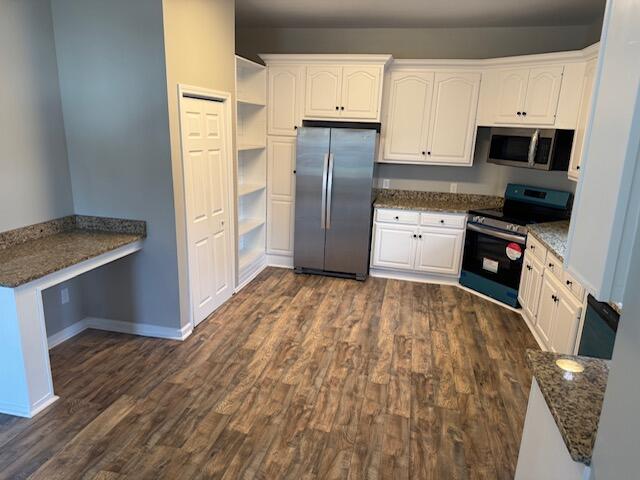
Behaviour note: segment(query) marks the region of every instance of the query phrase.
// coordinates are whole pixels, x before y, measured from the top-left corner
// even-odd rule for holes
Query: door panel
[[[577,127],[575,133],[571,156],[571,161],[568,172],[569,179],[578,180],[584,144],[584,138],[588,124],[591,107],[594,81],[597,64],[597,59],[588,61],[585,69]]]
[[[393,72],[390,79],[389,108],[387,119],[384,150],[384,159],[393,160],[424,161],[428,135],[427,135],[431,106],[434,74],[429,72]]]
[[[323,181],[323,173],[328,165],[328,157],[330,146],[330,136],[331,130],[326,128],[310,128],[304,127],[299,129],[296,148],[296,192],[294,254],[294,267],[322,270],[324,266],[325,231],[322,221],[326,210],[322,203]]]
[[[517,115],[517,112],[522,112],[527,88],[527,84],[529,76],[529,69],[523,69],[505,70],[499,73],[499,93],[497,105],[495,123],[522,123],[522,116]]]
[[[345,66],[342,70],[342,90],[340,108],[341,106],[340,115],[347,118],[370,119],[375,120],[378,116],[378,109],[380,94],[380,87],[382,72],[381,67],[376,67],[356,66],[358,67]]]
[[[304,66],[298,65],[269,66],[268,71],[269,84],[268,89],[268,134],[273,135],[296,136],[296,127],[301,126],[300,121],[302,105],[300,103],[303,96]]]
[[[342,68],[331,66],[311,66],[307,68],[305,115],[311,117],[323,117],[335,118],[340,116],[341,80]]]
[[[550,340],[552,328],[555,321],[556,309],[556,304],[553,298],[556,294],[555,286],[550,278],[550,275],[545,274],[542,279],[542,282],[536,326],[536,330],[544,343],[549,349],[551,347]]]
[[[464,232],[461,230],[452,230],[433,228],[420,228],[418,234],[418,238],[416,258],[416,270],[440,274],[455,275],[459,273],[461,265],[462,248],[462,244]]]
[[[224,106],[221,102],[183,98],[181,102],[181,116],[188,246],[189,280],[194,323],[198,323],[204,319],[231,296],[233,290],[232,249],[229,227],[230,221],[228,188],[230,169],[228,164],[230,159],[228,147],[226,144]]]
[[[293,255],[294,215],[295,181],[295,163],[296,139],[292,137],[268,137],[268,183],[267,234],[267,249],[268,253],[280,255]]]
[[[294,247],[294,205],[291,201],[271,199],[269,206],[269,219],[267,235],[268,247],[268,253],[279,255],[293,255]]]
[[[427,151],[427,162],[452,164],[469,165],[473,162],[472,154],[474,147],[476,116],[481,74],[467,73],[438,73],[435,75],[433,101],[429,133],[429,139]]]
[[[558,292],[557,313],[551,336],[551,343],[553,350],[559,353],[569,354],[573,354],[575,345],[582,307],[569,292],[559,288]]]
[[[415,242],[416,228],[410,226],[392,225],[376,224],[374,233],[372,265],[378,267],[382,267],[405,270],[414,270]]]
[[[531,256],[531,264],[532,268],[531,273],[531,277],[528,295],[528,300],[527,309],[531,319],[537,319],[542,283],[544,265],[533,256]]]
[[[331,129],[331,153],[333,157],[333,167],[329,172],[328,182],[331,188],[327,193],[325,257],[324,270],[331,271],[366,275],[368,268],[372,207],[372,184],[377,134],[374,130],[340,129]]]
[[[529,75],[526,97],[524,105],[524,111],[526,114],[523,118],[524,123],[533,124],[553,125],[555,120],[564,66],[551,66],[547,67],[531,68]]]

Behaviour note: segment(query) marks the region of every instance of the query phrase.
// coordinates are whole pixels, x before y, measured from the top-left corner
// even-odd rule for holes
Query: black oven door
[[[461,278],[461,283],[466,286],[514,307],[518,306],[517,294],[521,275],[526,240],[526,236],[514,233],[498,230],[470,222],[467,226]]]

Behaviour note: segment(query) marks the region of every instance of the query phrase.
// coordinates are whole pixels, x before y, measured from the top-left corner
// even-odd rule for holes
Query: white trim
[[[377,268],[371,268],[369,274],[369,275],[373,277],[409,281],[421,283],[426,283],[448,285],[458,285],[458,276],[450,276],[433,274],[429,274],[410,272],[405,272],[394,270],[388,270]]]
[[[259,56],[266,64],[273,63],[285,64],[287,63],[310,64],[375,64],[386,65],[393,61],[393,56],[390,54],[259,54]]]
[[[47,337],[48,346],[49,350],[85,331],[88,328],[86,318],[78,321],[68,326],[62,330],[56,333],[51,335]]]
[[[523,309],[520,313],[524,321],[535,340],[542,351],[549,351],[549,350],[541,338],[525,313]]]
[[[87,328],[151,337],[174,340],[184,340],[193,332],[193,326],[189,323],[181,328],[176,328],[147,324],[137,323],[94,317],[88,317],[82,320],[86,325]]]
[[[0,402],[0,411],[3,414],[16,416],[26,418],[32,418],[52,404],[60,398],[55,395],[50,395],[37,402],[31,409],[25,408],[21,405]]]
[[[234,291],[234,293],[237,293],[245,287],[253,280],[264,270],[266,269],[268,265],[264,262],[261,266],[257,267],[255,271],[253,272],[245,279],[238,285]]]
[[[180,145],[180,157],[183,181],[184,194],[182,207],[185,220],[184,224],[186,244],[186,277],[189,302],[189,323],[192,331],[195,327],[194,312],[194,301],[190,284],[189,259],[189,235],[186,199],[187,190],[183,149],[182,111],[183,105],[182,101],[184,94],[194,94],[214,100],[222,101],[225,109],[225,118],[227,122],[226,135],[226,154],[228,158],[228,195],[230,246],[230,251],[236,252],[237,239],[236,222],[232,220],[236,218],[236,211],[235,170],[236,158],[233,139],[233,131],[234,121],[232,95],[228,92],[220,91],[184,84],[178,84],[178,118],[180,133],[179,137]],[[236,276],[236,260],[231,263],[232,274],[231,272],[232,281],[235,282]]]
[[[294,265],[293,264],[293,256],[279,255],[271,254],[267,254],[266,262],[268,267],[284,268],[293,269]]]

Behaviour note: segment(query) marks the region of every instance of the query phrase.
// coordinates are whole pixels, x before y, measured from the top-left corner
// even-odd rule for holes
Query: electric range
[[[506,189],[503,209],[476,210],[469,211],[460,283],[470,288],[513,307],[519,306],[517,297],[529,224],[564,220],[570,217],[573,198],[573,193],[519,184],[509,184]]]

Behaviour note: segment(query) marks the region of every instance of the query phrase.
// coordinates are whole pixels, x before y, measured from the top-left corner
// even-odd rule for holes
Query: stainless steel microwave
[[[574,134],[574,130],[525,128],[490,128],[490,144],[487,162],[496,164],[543,170],[567,170],[569,165]]]

